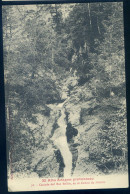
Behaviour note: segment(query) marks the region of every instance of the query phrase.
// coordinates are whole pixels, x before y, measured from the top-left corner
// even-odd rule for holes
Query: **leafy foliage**
[[[77,139],[79,147],[79,159],[86,162],[85,155],[87,151],[85,146],[89,147],[89,158],[90,162],[94,162],[99,170],[105,173],[109,173],[114,169],[119,170],[123,169],[123,164],[127,164],[126,116],[125,91],[125,77],[123,22],[122,3],[77,3],[66,5],[59,4],[53,5],[33,5],[28,6],[24,5],[3,7],[4,51],[6,102],[6,113],[8,121],[7,132],[10,153],[13,149],[13,154],[11,159],[14,166],[14,171],[24,171],[29,169],[36,172],[41,176],[52,176],[48,172],[57,166],[56,159],[54,154],[56,149],[50,139],[54,125],[58,116],[57,112],[52,113],[47,104],[51,104],[61,102],[64,98],[68,98],[65,107],[68,114],[68,122],[75,127],[79,131]],[[42,164],[44,160],[46,164],[44,169],[45,175],[42,171]],[[57,176],[58,169],[52,171],[53,176]],[[55,162],[49,166],[46,165],[53,160]],[[78,161],[77,164],[84,166],[83,162]],[[40,149],[43,155],[40,156],[39,151]],[[37,161],[35,154],[39,156]],[[51,149],[50,158],[48,155]],[[80,147],[80,141],[82,141],[82,145]]]

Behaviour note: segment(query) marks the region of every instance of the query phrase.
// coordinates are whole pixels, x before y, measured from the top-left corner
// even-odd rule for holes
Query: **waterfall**
[[[64,173],[63,171],[64,177],[69,177],[71,176],[72,164],[72,153],[70,151],[67,140],[66,133],[66,127],[67,127],[65,111],[63,105],[65,103],[60,104],[56,107],[58,108],[57,111],[60,111],[60,117],[58,118],[57,123],[59,127],[55,130],[53,135],[51,139],[56,147],[59,149],[63,159],[65,167],[64,168]]]

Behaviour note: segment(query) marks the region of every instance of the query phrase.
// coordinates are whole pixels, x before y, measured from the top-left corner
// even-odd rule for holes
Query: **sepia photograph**
[[[124,38],[123,2],[97,2],[95,3],[82,3],[48,4],[18,5],[2,5],[3,41],[4,69],[5,95],[6,127],[8,182],[8,191],[14,191],[49,190],[111,188],[128,188],[128,164],[126,100],[125,61]]]

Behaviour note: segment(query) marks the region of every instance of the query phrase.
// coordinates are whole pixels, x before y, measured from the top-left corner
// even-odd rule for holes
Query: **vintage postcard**
[[[123,2],[99,2],[97,3],[45,4],[23,5],[8,5],[2,7],[4,62],[6,117],[7,154],[8,162],[8,191],[62,190],[81,189],[114,188],[128,188],[128,182],[127,124],[126,113],[126,94],[125,71],[124,31],[123,10]]]

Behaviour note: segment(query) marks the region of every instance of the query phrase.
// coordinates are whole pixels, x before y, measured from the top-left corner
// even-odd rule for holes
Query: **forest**
[[[72,154],[72,161],[73,175],[100,174],[127,173],[127,137],[126,104],[125,67],[123,15],[123,4],[118,2],[108,3],[84,3],[21,5],[3,6],[3,30],[4,64],[5,87],[7,152],[9,173],[16,175],[26,176],[53,177],[63,177],[65,162],[61,152],[54,142],[60,133],[59,124],[63,116],[66,121],[66,131],[67,143]],[[63,102],[64,112],[59,108]]]

